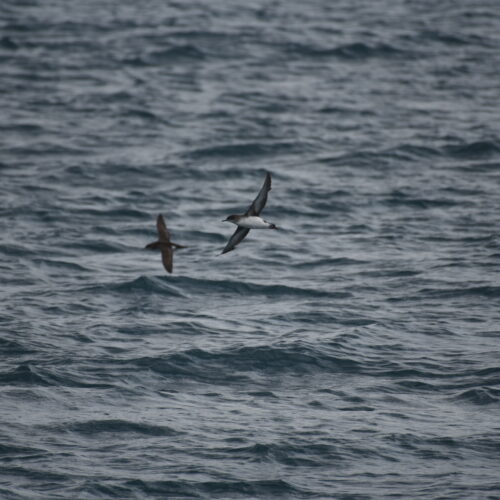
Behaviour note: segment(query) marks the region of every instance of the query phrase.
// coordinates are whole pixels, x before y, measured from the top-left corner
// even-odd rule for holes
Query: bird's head
[[[231,215],[222,221],[224,222],[228,221],[229,222],[236,223],[239,217],[238,215]]]

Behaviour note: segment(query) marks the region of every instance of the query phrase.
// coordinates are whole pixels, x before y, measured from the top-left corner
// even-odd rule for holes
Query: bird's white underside
[[[271,224],[267,222],[260,217],[256,216],[249,216],[241,218],[237,221],[230,221],[239,226],[250,229],[269,229],[271,226]]]

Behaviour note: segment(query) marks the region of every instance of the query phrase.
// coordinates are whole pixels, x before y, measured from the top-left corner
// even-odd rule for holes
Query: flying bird
[[[271,174],[267,173],[263,186],[255,199],[244,214],[240,215],[229,215],[223,222],[230,222],[238,226],[236,230],[229,240],[222,253],[223,254],[233,250],[246,236],[251,229],[277,229],[276,225],[268,222],[261,218],[260,214],[266,204],[268,192],[271,190]]]
[[[160,213],[157,218],[156,224],[159,237],[158,241],[148,244],[145,248],[153,250],[159,249],[161,252],[163,265],[168,273],[172,273],[173,267],[173,254],[174,248],[185,248],[187,247],[171,242],[170,239],[170,234],[166,226],[163,216]]]

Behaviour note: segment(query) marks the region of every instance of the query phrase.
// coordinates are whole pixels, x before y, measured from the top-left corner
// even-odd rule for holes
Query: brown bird
[[[187,247],[171,242],[170,239],[170,234],[166,226],[163,216],[159,213],[156,224],[159,237],[158,241],[148,244],[145,248],[153,250],[159,249],[161,252],[163,265],[168,273],[172,273],[173,267],[173,252],[174,248],[185,248]]]

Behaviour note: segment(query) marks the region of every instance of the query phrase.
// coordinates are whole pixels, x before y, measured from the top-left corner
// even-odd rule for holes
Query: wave
[[[464,206],[464,200],[457,200],[446,198],[423,198],[415,197],[398,190],[392,192],[384,201],[387,205],[394,206],[405,206],[422,209],[438,208],[442,208],[458,206]]]
[[[307,490],[299,488],[282,479],[270,480],[250,480],[246,481],[242,480],[238,481],[232,480],[206,481],[192,481],[182,480],[174,481],[162,480],[150,481],[134,479],[126,482],[127,488],[141,495],[161,495],[162,498],[179,497],[190,497],[199,498],[200,496],[214,498],[214,496],[228,498],[269,498],[277,496],[288,498],[292,498],[299,494],[302,497],[308,493],[313,497],[312,493]]]
[[[213,352],[200,349],[190,349],[182,352],[174,353],[161,357],[147,357],[129,360],[123,360],[119,363],[133,364],[142,369],[150,370],[164,377],[185,378],[193,379],[203,383],[219,384],[240,383],[254,376],[256,372],[277,373],[297,373],[301,374],[321,372],[336,373],[345,373],[360,372],[361,368],[358,361],[343,354],[336,354],[331,347],[326,353],[324,346],[318,349],[308,346],[303,343],[236,347]]]
[[[65,269],[69,271],[86,272],[90,271],[90,269],[77,263],[65,261],[57,259],[38,259],[36,258],[31,261],[37,265],[41,265],[55,268],[59,270]]]
[[[341,166],[364,167],[373,167],[375,160],[381,161],[380,155],[375,151],[368,150],[364,151],[358,151],[351,153],[339,154],[341,155],[323,157],[319,159],[320,162],[332,166]]]
[[[323,258],[308,262],[297,263],[294,267],[306,269],[315,269],[319,267],[326,266],[338,267],[351,266],[362,265],[369,264],[369,261],[359,259],[355,259],[346,257],[339,257],[337,258]]]
[[[407,433],[402,434],[398,433],[392,433],[383,437],[383,439],[404,449],[418,453],[425,452],[428,457],[430,453],[434,453],[438,450],[442,451],[440,459],[445,457],[449,458],[451,454],[455,453],[460,450],[471,450],[497,454],[500,449],[500,445],[498,439],[492,438],[492,435],[474,434],[454,436],[449,436],[423,437],[417,434]]]
[[[440,148],[419,144],[411,144],[405,143],[393,148],[378,150],[364,150],[346,153],[332,157],[330,156],[319,159],[323,163],[341,166],[345,165],[354,166],[372,166],[376,163],[383,165],[394,165],[394,161],[400,161],[409,162],[427,160],[431,158],[442,157],[451,157],[455,159],[472,160],[481,159],[498,156],[500,152],[500,143],[493,141],[478,141],[461,145],[448,145]],[[491,169],[498,168],[498,163],[491,164]]]
[[[39,125],[32,124],[28,123],[14,123],[16,122],[5,125],[0,125],[0,132],[11,132],[13,131],[29,135],[41,134],[45,129]]]
[[[44,377],[38,374],[36,370],[27,364],[24,364],[19,366],[15,369],[5,373],[0,373],[0,383],[8,385],[35,386],[50,386],[55,384],[49,381]]]
[[[469,287],[450,289],[440,289],[426,288],[419,291],[422,298],[436,297],[443,298],[452,298],[473,296],[495,298],[500,297],[500,286],[479,286],[477,287]]]
[[[22,246],[18,244],[6,243],[8,244],[0,244],[0,252],[4,254],[4,255],[20,257],[30,257],[34,255],[38,255],[39,254],[35,251],[26,246]]]
[[[17,50],[20,46],[19,44],[10,37],[8,36],[2,36],[0,39],[0,47],[3,49],[11,50],[13,51]]]
[[[428,159],[432,157],[437,157],[442,155],[441,151],[432,147],[412,144],[403,144],[394,148],[379,150],[368,149],[345,153],[335,156],[326,156],[319,159],[320,162],[333,166],[368,167],[376,169],[391,167],[397,168],[401,168],[401,162],[420,162],[424,159]]]
[[[411,277],[420,275],[423,272],[409,269],[381,269],[383,270],[369,271],[361,271],[359,274],[363,276],[378,278],[385,277],[395,278],[404,277]]]
[[[106,433],[117,434],[115,433],[136,434],[161,437],[162,436],[171,436],[179,433],[168,427],[134,422],[117,419],[103,419],[101,420],[93,420],[82,422],[75,422],[64,425],[61,430],[68,432],[73,432],[87,436],[94,436]]]
[[[412,161],[424,159],[433,157],[441,155],[441,151],[439,149],[428,146],[424,146],[420,144],[402,144],[396,147],[388,149],[383,151],[383,154],[394,158],[403,161]]]
[[[404,35],[402,38],[407,42],[414,43],[420,45],[429,42],[438,42],[443,45],[452,47],[472,45],[477,46],[488,47],[492,45],[487,38],[474,34],[468,34],[455,32],[451,33],[440,30],[431,29],[427,29],[421,31],[414,35]]]
[[[479,388],[475,388],[469,389],[452,398],[452,400],[466,402],[481,406],[486,405],[498,403],[500,402],[500,390],[492,388],[481,387]]]
[[[29,156],[40,156],[44,155],[51,156],[65,155],[72,156],[84,156],[88,154],[88,152],[85,148],[73,147],[66,144],[46,142],[35,142],[37,143],[26,144],[22,146],[14,146],[1,148],[5,155],[6,154]]]
[[[338,446],[334,444],[324,444],[307,442],[299,440],[297,444],[288,442],[282,443],[258,443],[240,447],[226,448],[222,450],[224,454],[247,461],[270,461],[293,467],[301,466],[312,467],[319,467],[332,464],[343,461],[342,453],[338,451]]]
[[[72,387],[86,388],[105,389],[112,388],[112,385],[100,382],[95,383],[82,381],[81,377],[77,375],[73,377],[67,373],[63,374],[58,374],[39,367],[35,367],[30,364],[25,363],[10,371],[5,373],[0,373],[0,384],[20,386],[34,386],[49,387],[53,386]]]
[[[206,57],[205,52],[195,45],[189,44],[181,45],[175,46],[165,49],[156,50],[151,52],[147,55],[146,61],[155,63],[166,62],[172,62],[184,60],[197,61],[203,61]]]
[[[120,114],[123,116],[132,118],[136,118],[149,122],[169,123],[165,119],[158,114],[146,109],[132,108],[128,108],[121,111]]]
[[[475,159],[487,157],[496,156],[500,154],[500,143],[493,141],[479,141],[456,146],[448,146],[443,149],[444,153],[452,157],[460,159]]]
[[[12,488],[6,489],[0,487],[0,493],[6,493],[0,498],[11,500],[23,500],[27,498],[37,498],[33,496],[33,486],[41,482],[44,484],[63,484],[69,478],[66,472],[55,472],[40,468],[40,469],[33,467],[27,459],[25,466],[17,465],[15,460],[13,464],[9,459],[9,463],[2,464],[2,476],[12,478],[24,479],[16,489],[20,492],[27,492],[22,496],[12,492]],[[36,462],[42,458],[46,460],[52,458],[48,452],[44,452],[42,457],[34,457],[33,461]],[[26,486],[26,482],[29,482],[29,486]],[[44,497],[47,498],[45,491]]]
[[[365,326],[374,324],[376,321],[371,319],[362,317],[358,314],[354,317],[344,316],[336,316],[332,314],[319,311],[297,311],[295,312],[283,313],[275,316],[274,319],[297,325],[298,324],[305,324],[314,325],[316,330],[323,328],[319,325],[328,325],[327,328],[331,328],[331,325],[355,326]]]
[[[223,158],[262,156],[288,154],[292,154],[302,152],[310,147],[305,143],[295,141],[293,142],[260,142],[246,143],[226,144],[196,149],[186,152],[184,156],[197,160],[214,158],[218,157]]]
[[[75,211],[80,216],[90,216],[94,220],[99,220],[99,218],[103,218],[118,219],[123,218],[130,219],[128,218],[147,220],[151,220],[151,215],[144,211],[128,208],[124,206],[120,208],[100,209],[82,208]]]
[[[11,357],[13,356],[17,356],[29,354],[36,352],[34,349],[28,348],[18,341],[4,338],[0,338],[0,354]],[[0,315],[0,325],[3,319]]]
[[[223,280],[203,280],[184,277],[186,278],[178,278],[179,284],[185,284],[190,291],[201,292],[199,291],[215,292],[232,295],[236,294],[244,296],[255,295],[261,295],[278,298],[286,296],[299,297],[329,297],[333,298],[350,296],[350,294],[345,294],[341,292],[331,292],[314,289],[310,289],[298,287],[293,287],[285,285],[265,285],[239,281]]]
[[[101,239],[87,239],[89,240],[81,239],[83,240],[74,241],[70,243],[69,242],[64,245],[65,248],[77,249],[86,250],[93,252],[102,253],[115,253],[124,251],[124,245],[118,242]],[[113,230],[111,229],[108,234],[113,233]]]
[[[216,293],[222,295],[240,295],[245,297],[252,296],[263,296],[271,298],[294,297],[302,297],[306,298],[317,297],[343,298],[352,296],[347,292],[334,292],[283,285],[266,285],[240,281],[200,279],[186,277],[170,276],[150,277],[142,276],[133,280],[120,283],[105,283],[94,286],[87,287],[81,291],[105,291],[126,293],[142,291],[148,293],[156,293],[181,297],[186,297],[197,294]]]
[[[286,48],[287,52],[296,55],[320,58],[325,58],[332,57],[351,60],[361,60],[371,58],[380,58],[407,57],[415,55],[393,45],[383,43],[371,45],[360,42],[345,44],[332,48],[324,48],[311,45],[299,44],[289,44]]]
[[[90,291],[104,291],[124,293],[130,293],[143,292],[151,294],[151,293],[181,297],[186,297],[186,294],[182,292],[179,288],[170,283],[168,278],[161,277],[146,277],[142,276],[133,280],[120,283],[108,283],[90,287],[85,290]]]
[[[35,458],[43,455],[46,451],[42,449],[16,445],[12,445],[0,443],[0,456],[11,457],[21,456],[25,458]]]
[[[477,287],[468,287],[447,289],[427,288],[420,289],[417,295],[409,295],[397,297],[388,297],[386,301],[393,302],[419,301],[438,298],[443,299],[449,299],[465,297],[480,297],[495,298],[500,297],[500,287],[492,286],[481,286]]]

